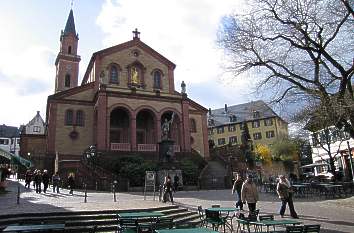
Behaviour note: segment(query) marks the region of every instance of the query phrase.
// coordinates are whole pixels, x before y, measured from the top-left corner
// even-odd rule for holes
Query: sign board
[[[153,171],[146,171],[145,178],[144,195],[144,200],[146,200],[146,193],[150,187],[150,190],[152,187],[153,191],[153,197],[155,201],[155,193],[156,187],[155,189],[156,179],[156,173]]]

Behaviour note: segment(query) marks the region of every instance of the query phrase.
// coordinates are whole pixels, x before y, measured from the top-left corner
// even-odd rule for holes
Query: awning
[[[325,166],[329,166],[329,164],[323,163],[312,163],[314,164],[310,164],[299,167],[302,168],[307,168],[318,167]]]
[[[25,159],[21,157],[4,150],[1,147],[0,150],[0,156],[5,158],[11,161],[12,164],[19,164],[25,166],[27,168],[29,168],[33,166],[31,161]]]

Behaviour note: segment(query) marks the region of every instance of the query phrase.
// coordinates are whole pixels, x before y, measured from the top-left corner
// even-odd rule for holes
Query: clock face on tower
[[[66,69],[67,71],[71,71],[72,67],[72,66],[73,65],[70,64],[66,65]]]

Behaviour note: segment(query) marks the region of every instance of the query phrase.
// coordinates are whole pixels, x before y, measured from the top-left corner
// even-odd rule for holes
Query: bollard
[[[85,196],[84,203],[87,203],[87,186],[88,185],[84,184],[85,192]]]
[[[114,202],[116,202],[116,195],[115,184],[113,184],[113,190],[114,198]]]
[[[96,192],[98,189],[98,184],[97,180],[95,184],[96,186]]]
[[[20,204],[20,187],[18,184],[17,195],[17,204]]]

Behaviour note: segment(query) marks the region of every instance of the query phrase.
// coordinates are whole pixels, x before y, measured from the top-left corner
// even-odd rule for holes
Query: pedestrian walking
[[[169,195],[170,200],[172,203],[173,204],[172,186],[172,184],[171,177],[169,175],[165,177],[164,186],[163,184],[164,189],[163,202],[165,203],[167,200],[167,195]]]
[[[281,204],[280,213],[281,217],[284,217],[284,214],[286,209],[286,205],[288,204],[290,212],[290,215],[294,218],[298,218],[298,216],[296,212],[293,204],[293,200],[292,198],[293,194],[293,190],[289,181],[284,175],[280,175],[279,178],[279,182],[278,182],[276,190],[278,195],[281,200]]]
[[[52,177],[53,193],[55,192],[59,193],[59,189],[60,177],[57,171]]]
[[[243,183],[243,180],[240,174],[238,173],[237,172],[235,179],[232,189],[232,194],[235,194],[236,192],[236,205],[235,203],[236,208],[240,207],[240,210],[243,210],[243,203],[241,199],[241,191]]]
[[[259,199],[258,195],[258,191],[256,186],[251,175],[248,175],[247,179],[245,181],[242,186],[241,191],[241,199],[244,205],[247,202],[248,207],[249,211],[249,219],[252,219],[257,218],[256,209],[256,204]]]
[[[50,177],[49,179],[48,171],[46,170],[44,170],[42,176],[42,180],[44,188],[43,187],[43,191],[45,194],[48,188],[49,184]]]
[[[70,174],[68,178],[68,183],[70,191],[70,192],[68,193],[73,195],[73,193],[75,186],[75,182],[73,174]]]
[[[34,180],[35,184],[36,193],[41,193],[41,187],[42,179],[42,175],[40,170],[36,170],[36,172],[34,176]]]
[[[31,184],[33,174],[32,174],[31,170],[27,170],[25,176],[25,188],[30,188],[30,182]]]

